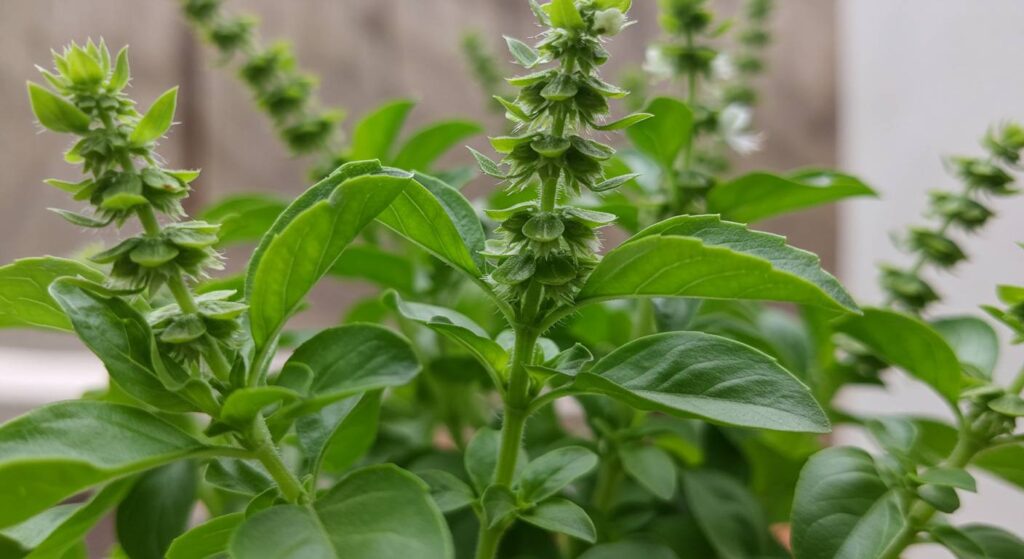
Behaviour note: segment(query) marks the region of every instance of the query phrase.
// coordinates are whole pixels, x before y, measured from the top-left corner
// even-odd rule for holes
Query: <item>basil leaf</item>
[[[937,541],[948,549],[959,559],[1015,559],[1024,554],[1024,541],[1015,535],[997,527],[978,524],[972,524],[958,527],[947,525],[934,526],[930,531]]]
[[[657,446],[637,443],[630,443],[619,446],[618,455],[626,474],[655,496],[664,501],[670,501],[676,493],[678,477],[675,464],[668,452]]]
[[[116,533],[122,549],[133,559],[164,559],[171,542],[186,531],[195,503],[199,477],[195,464],[189,461],[181,461],[166,465],[143,474],[122,503],[118,506],[116,518]]]
[[[391,162],[394,167],[414,171],[429,172],[436,161],[443,155],[465,139],[482,132],[482,127],[477,123],[466,120],[449,120],[434,123],[415,132],[404,144]]]
[[[501,436],[500,432],[494,429],[484,427],[478,430],[466,447],[464,459],[464,466],[471,481],[477,492],[481,493],[493,483],[496,469]]]
[[[463,347],[484,366],[495,380],[506,368],[509,358],[508,352],[499,344],[481,327],[469,318],[456,311],[442,307],[418,303],[403,301],[397,293],[391,291],[384,296],[386,303],[407,319],[412,320],[424,325],[454,341]]]
[[[131,477],[115,481],[98,491],[85,503],[57,505],[17,525],[0,530],[0,556],[20,557],[27,556],[34,558],[60,557],[86,536],[124,496],[131,487],[134,481]]]
[[[349,160],[373,160],[390,161],[390,156],[393,146],[410,110],[414,107],[415,103],[407,100],[396,100],[381,106],[361,119],[353,129]]]
[[[955,401],[959,395],[961,378],[959,362],[956,355],[940,334],[919,319],[886,309],[866,308],[860,316],[847,316],[833,325],[836,331],[849,336],[868,347],[883,360],[900,368],[929,385],[949,401]]]
[[[689,140],[693,126],[693,115],[691,110],[684,102],[668,97],[657,97],[650,102],[642,112],[653,116],[630,123],[626,133],[632,143],[637,150],[650,157],[664,169],[671,169],[683,148]]]
[[[199,216],[203,221],[220,224],[218,246],[225,246],[258,241],[271,227],[288,205],[285,201],[272,196],[260,194],[241,194],[222,199],[203,209]]]
[[[527,511],[520,516],[523,521],[546,530],[565,534],[589,543],[594,543],[597,539],[596,529],[593,522],[584,510],[578,505],[564,498],[553,498]]]
[[[472,489],[464,482],[452,474],[441,470],[427,470],[418,473],[419,477],[429,486],[431,495],[440,510],[444,513],[453,512],[469,506],[476,500],[476,496]]]
[[[163,366],[153,360],[159,358],[153,351],[153,335],[144,317],[122,299],[97,292],[103,289],[72,278],[61,278],[50,285],[50,293],[71,320],[76,332],[87,347],[102,361],[114,383],[128,394],[138,400],[167,411],[180,412],[194,411],[194,406],[170,390],[161,382],[158,368]]]
[[[161,95],[153,104],[138,123],[128,139],[133,146],[143,146],[163,136],[171,126],[176,108],[176,101],[178,88],[174,87]]]
[[[577,479],[587,474],[598,465],[598,456],[587,448],[576,446],[568,446],[553,450],[529,462],[522,471],[517,481],[517,492],[524,502],[533,503],[540,502],[557,493]]]
[[[600,360],[588,371],[577,375],[573,387],[580,392],[605,394],[640,409],[655,410],[684,417],[694,417],[725,424],[777,430],[821,433],[830,431],[828,419],[804,385],[769,356],[739,342],[699,332],[672,332],[643,337],[621,347]]]
[[[312,414],[299,418],[296,423],[296,431],[301,447],[311,464],[310,470],[316,475],[322,470],[333,473],[341,473],[351,467],[372,447],[377,435],[381,404],[382,391],[378,390],[336,402]]]
[[[208,559],[212,557],[219,556],[226,552],[231,537],[236,529],[245,519],[245,514],[240,512],[219,516],[195,527],[181,535],[172,542],[167,552],[166,559]]]
[[[47,290],[49,285],[58,278],[68,276],[73,277],[78,276],[91,281],[100,282],[104,280],[104,274],[95,269],[76,261],[47,256],[47,257],[21,259],[0,267],[0,328],[22,327],[39,328],[72,332],[72,325],[64,311]]]
[[[329,272],[333,276],[341,278],[354,278],[370,281],[382,287],[394,289],[403,293],[410,293],[415,290],[416,270],[413,264],[408,258],[388,252],[372,245],[357,245],[350,247],[344,251]]]
[[[284,324],[299,307],[306,294],[320,278],[330,270],[343,251],[361,230],[384,209],[409,185],[413,184],[409,175],[383,168],[377,162],[353,162],[345,165],[312,187],[288,206],[260,242],[249,263],[246,281],[246,298],[250,305],[249,320],[256,349],[261,351],[277,337]]]
[[[888,488],[881,478],[873,458],[863,450],[846,447],[838,447],[825,450],[811,457],[803,469],[797,486],[792,519],[792,547],[795,559],[818,559],[824,557],[840,559],[877,559],[897,537],[906,522],[901,513],[897,495]]]
[[[827,308],[840,312],[857,311],[857,306],[835,278],[821,269],[819,258],[811,253],[786,245],[784,237],[750,230],[740,224],[722,221],[716,216],[687,216],[672,218],[645,229],[605,255],[585,284],[577,299],[577,305],[618,298],[651,297],[684,297],[784,301]]]
[[[980,452],[973,461],[973,465],[987,471],[1024,490],[1024,444],[998,446]]]
[[[855,177],[827,170],[807,169],[783,176],[760,172],[748,174],[714,186],[708,194],[708,213],[719,213],[727,220],[750,223],[792,212],[802,210],[852,197],[865,196],[876,196],[876,192]]]
[[[591,548],[581,555],[578,559],[614,559],[631,558],[656,559],[679,559],[675,552],[671,549],[660,544],[643,542],[621,541],[619,542],[601,544]]]
[[[368,391],[406,384],[421,371],[421,367],[408,341],[402,337],[383,327],[367,324],[354,324],[324,330],[300,345],[286,362],[278,380],[278,384],[302,392],[306,398],[286,407],[272,417],[280,419],[295,417],[316,411],[345,398]]]
[[[381,223],[451,266],[468,274],[473,278],[479,278],[483,265],[482,257],[478,254],[484,247],[484,235],[482,226],[471,205],[461,193],[437,179],[417,173],[415,181],[410,184],[378,218]]]
[[[742,559],[767,556],[770,535],[761,507],[749,490],[733,477],[721,471],[703,470],[685,470],[682,475],[685,497],[697,523],[720,559]]]
[[[53,131],[58,132],[83,134],[88,132],[91,122],[90,117],[65,99],[34,83],[28,82],[28,89],[32,110],[36,117],[43,126]]]
[[[940,333],[956,354],[962,366],[966,368],[970,374],[986,379],[991,379],[999,356],[999,339],[994,329],[986,321],[970,316],[953,316],[931,320],[931,326]]]
[[[230,556],[240,559],[454,559],[453,543],[443,516],[431,499],[425,484],[413,475],[392,465],[378,465],[354,471],[308,507],[293,505],[274,506],[248,517],[231,538]]]
[[[42,407],[0,426],[0,505],[0,527],[6,527],[19,522],[89,487],[136,472],[213,450],[170,424],[139,408],[101,402],[73,401]]]

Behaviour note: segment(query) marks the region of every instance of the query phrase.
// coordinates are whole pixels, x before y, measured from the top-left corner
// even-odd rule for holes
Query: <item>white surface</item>
[[[867,304],[880,301],[876,263],[902,260],[890,241],[890,232],[903,230],[908,223],[921,223],[929,189],[956,187],[957,182],[944,172],[940,155],[981,155],[978,139],[990,125],[1008,119],[1024,121],[1024,73],[1020,64],[1024,47],[1024,0],[839,0],[840,159],[842,168],[867,180],[882,193],[882,201],[860,201],[843,206],[840,236],[840,276],[858,299]],[[980,236],[963,245],[972,260],[954,274],[934,276],[946,302],[937,312],[976,312],[978,305],[995,302],[994,285],[998,283],[1024,284],[1024,252],[1014,244],[1024,239],[1024,198],[996,201],[1000,217]],[[1024,535],[1024,495],[992,481],[979,479],[981,494],[967,498],[957,520],[992,522]],[[945,417],[942,404],[918,384],[898,381],[887,395],[869,389],[844,394],[844,404],[851,409],[878,412],[921,412]],[[1000,357],[1000,378],[1009,378],[1024,360],[1024,353],[1016,348]],[[944,552],[923,548],[914,557],[933,559],[946,556]],[[843,432],[840,441],[860,441],[856,436]]]
[[[105,387],[108,375],[99,360],[88,351],[53,351],[0,347],[0,420],[36,406],[55,401],[78,398],[84,391]]]

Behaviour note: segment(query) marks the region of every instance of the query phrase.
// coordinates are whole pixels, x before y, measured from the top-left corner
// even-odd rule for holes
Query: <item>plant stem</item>
[[[505,400],[500,446],[494,481],[495,485],[511,486],[518,461],[521,441],[530,405],[529,386],[529,375],[525,367],[530,364],[539,334],[535,328],[519,326],[515,328],[516,338],[510,371],[509,387]],[[508,527],[504,525],[488,528],[481,522],[476,555],[476,559],[495,559],[501,538]]]
[[[261,413],[255,418],[249,445],[255,456],[265,468],[277,484],[284,498],[292,503],[304,504],[307,498],[306,491],[298,480],[285,464],[278,453],[264,418]]]
[[[606,516],[613,506],[619,483],[621,480],[622,472],[618,458],[613,449],[611,454],[604,457],[597,474],[597,480],[591,500],[595,508]]]
[[[906,548],[914,543],[918,533],[932,518],[937,512],[935,508],[923,501],[915,500],[911,506],[906,523],[879,559],[898,559]],[[969,435],[969,424],[962,430],[956,446],[950,456],[940,464],[943,467],[960,469],[967,466],[977,453],[981,450]]]

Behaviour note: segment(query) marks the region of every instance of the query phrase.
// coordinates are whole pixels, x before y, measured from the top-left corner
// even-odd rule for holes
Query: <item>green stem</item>
[[[597,479],[592,498],[592,502],[595,508],[606,516],[613,506],[620,481],[622,477],[622,472],[621,465],[612,448],[611,454],[604,457],[597,475]]]
[[[898,559],[906,548],[915,542],[918,533],[932,518],[937,512],[935,508],[923,501],[915,500],[911,506],[906,522],[901,530],[879,558],[882,559]],[[941,463],[941,467],[954,468],[958,469],[966,467],[977,453],[981,450],[970,435],[970,428],[969,423],[961,431],[960,437],[951,455]]]
[[[515,328],[516,340],[512,357],[509,386],[505,401],[500,446],[496,468],[494,484],[508,487],[512,484],[516,466],[518,462],[521,442],[530,405],[529,386],[529,376],[526,366],[530,365],[539,333],[532,327],[520,327]],[[489,529],[481,522],[476,555],[476,559],[494,559],[501,539],[508,526],[500,525]]]
[[[292,503],[304,504],[308,497],[302,485],[283,462],[275,446],[270,432],[262,415],[258,415],[255,421],[249,441],[249,445],[255,456],[261,463],[277,484],[283,497],[288,501]]]

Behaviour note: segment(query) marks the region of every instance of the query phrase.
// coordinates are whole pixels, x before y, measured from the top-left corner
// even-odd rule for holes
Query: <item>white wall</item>
[[[864,178],[882,193],[882,201],[860,201],[845,205],[841,214],[840,247],[840,276],[862,302],[880,302],[876,263],[902,258],[890,241],[890,233],[920,222],[929,189],[957,187],[956,181],[945,173],[940,156],[952,154],[980,155],[978,140],[989,126],[1006,119],[1024,120],[1024,0],[840,0],[838,13],[839,45],[839,146],[841,167]],[[1000,217],[982,235],[963,244],[972,260],[953,274],[933,275],[946,298],[938,313],[977,312],[978,305],[995,302],[995,283],[1024,284],[1024,252],[1014,243],[1024,240],[1024,198],[997,200]],[[959,519],[999,523],[1024,536],[1024,495],[992,480],[981,480],[981,497],[966,499]],[[892,412],[920,412],[943,416],[942,404],[919,386],[896,378],[895,389],[888,394],[867,390],[846,394],[845,405],[853,409]],[[1024,363],[1024,352],[1017,347],[1001,356],[999,376],[1006,380]],[[940,551],[923,549],[915,557],[945,557]],[[848,433],[841,435],[853,441],[857,437]]]

